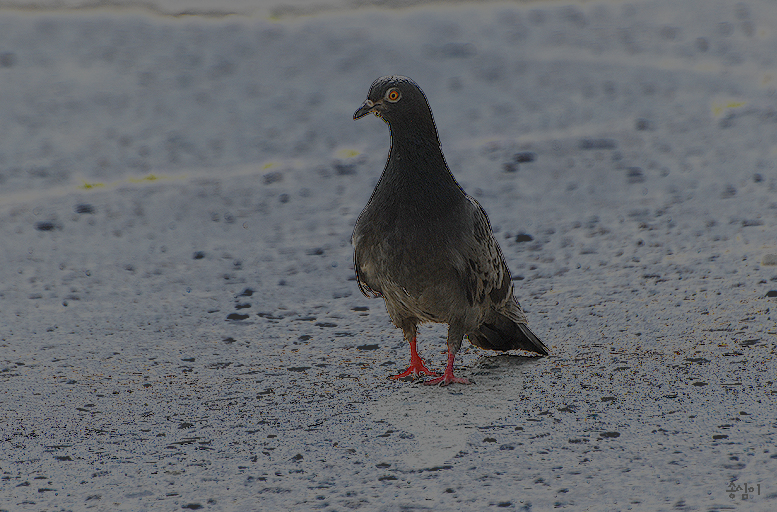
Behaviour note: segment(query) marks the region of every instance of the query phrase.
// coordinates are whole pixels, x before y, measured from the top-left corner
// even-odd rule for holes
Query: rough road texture
[[[97,12],[60,15],[0,12],[0,501],[1,510],[487,510],[774,510],[777,506],[775,349],[777,277],[777,64],[777,15],[771,2],[688,2],[654,2],[461,6],[339,12],[275,21],[248,18],[206,20]],[[407,348],[379,302],[359,295],[351,267],[350,232],[382,169],[389,139],[382,123],[352,123],[351,116],[374,77],[389,73],[411,75],[423,88],[432,104],[446,156],[457,179],[488,211],[534,331],[552,348],[547,359],[487,353],[465,345],[456,370],[477,385],[439,389],[385,379],[406,364]],[[421,328],[418,347],[437,370],[445,364],[444,326]],[[731,482],[752,487],[748,501],[727,491]]]

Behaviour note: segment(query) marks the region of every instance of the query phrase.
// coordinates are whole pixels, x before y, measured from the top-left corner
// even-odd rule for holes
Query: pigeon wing
[[[467,298],[471,305],[486,308],[501,309],[507,301],[512,300],[512,290],[510,273],[498,244],[494,236],[487,216],[484,210],[475,199],[468,197],[472,222],[472,236],[462,245],[464,249],[462,256],[464,260],[464,266],[462,276]]]
[[[355,244],[354,257],[354,268],[358,285],[361,292],[365,297],[372,298],[382,297],[380,287],[375,284],[368,283],[365,273],[362,270],[359,263],[360,246]]]

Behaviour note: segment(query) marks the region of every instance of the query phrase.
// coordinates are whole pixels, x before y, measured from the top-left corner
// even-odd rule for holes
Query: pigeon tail
[[[548,355],[548,349],[544,344],[529,328],[525,323],[515,321],[500,314],[481,325],[476,332],[468,333],[468,337],[473,344],[484,349],[504,351],[508,350],[519,349],[530,351],[543,355]]]

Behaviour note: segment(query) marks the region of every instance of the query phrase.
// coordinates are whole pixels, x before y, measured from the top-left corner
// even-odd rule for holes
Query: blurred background
[[[384,74],[407,74],[418,82],[430,98],[442,139],[455,164],[459,147],[466,153],[488,139],[513,151],[514,146],[587,137],[607,137],[637,131],[656,147],[651,164],[657,173],[701,162],[718,173],[732,173],[727,146],[738,140],[752,149],[739,157],[749,176],[772,165],[774,144],[757,144],[757,138],[774,138],[773,125],[752,135],[740,126],[772,112],[775,87],[773,5],[769,2],[546,2],[478,3],[454,2],[280,1],[177,1],[104,3],[52,0],[39,2],[4,2],[0,7],[0,191],[5,192],[85,182],[105,183],[122,176],[262,163],[283,158],[312,158],[314,162],[363,153],[376,154],[378,166],[386,146],[385,129],[378,123],[353,123],[350,117],[374,79]],[[688,136],[716,149],[714,154],[700,154]]]

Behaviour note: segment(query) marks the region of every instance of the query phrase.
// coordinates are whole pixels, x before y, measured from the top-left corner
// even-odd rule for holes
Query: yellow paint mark
[[[105,183],[89,183],[85,181],[82,183],[84,184],[79,187],[80,188],[87,190],[94,188],[101,188],[105,187]]]
[[[152,182],[160,179],[160,178],[152,174],[151,174],[141,178],[129,178],[127,181],[131,183],[135,183]]]
[[[262,166],[262,170],[265,170],[273,167],[277,164],[274,162],[268,162]]]
[[[359,153],[361,152],[351,149],[340,149],[342,150],[338,150],[336,154],[337,158],[346,159],[355,157],[361,154]]]
[[[125,183],[139,184],[153,182],[165,179],[185,179],[184,176],[169,178],[163,176],[159,176],[152,174],[150,174],[141,178],[128,178],[122,181],[117,181],[109,183],[96,182],[90,183],[82,179],[82,183],[78,188],[85,190],[89,190],[98,188],[113,187]]]
[[[712,113],[715,118],[719,117],[727,110],[741,107],[747,105],[747,101],[722,100],[724,101],[715,100],[712,104]]]

